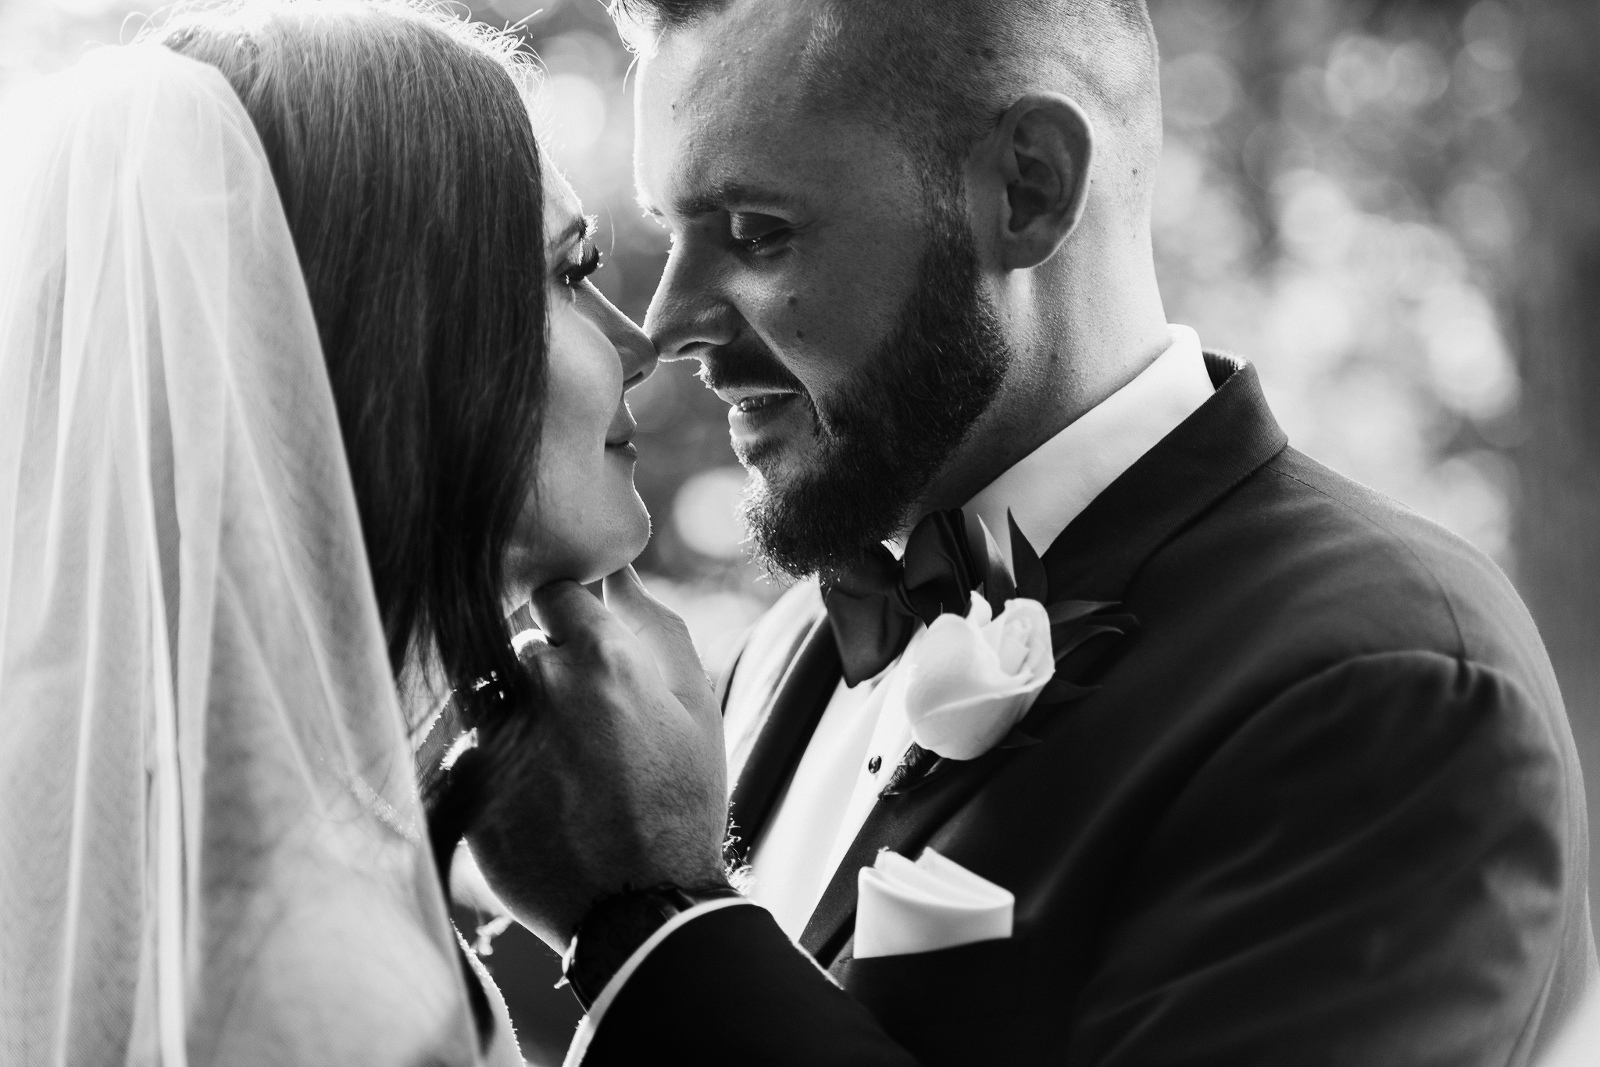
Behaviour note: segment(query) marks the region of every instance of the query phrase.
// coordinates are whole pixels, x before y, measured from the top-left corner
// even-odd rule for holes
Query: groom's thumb
[[[686,627],[681,618],[649,594],[630,565],[606,577],[603,588],[607,608],[638,637],[651,654],[668,685],[690,713],[698,718],[707,713],[716,716],[710,685]]]

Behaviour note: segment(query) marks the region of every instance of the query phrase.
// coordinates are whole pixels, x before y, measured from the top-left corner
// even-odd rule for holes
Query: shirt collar
[[[1007,511],[1037,554],[1043,555],[1069,523],[1133,464],[1205,403],[1214,391],[1196,332],[1186,326],[1170,325],[1171,345],[1139,375],[1007,470],[966,504],[967,512],[976,512],[991,532],[1008,565],[1012,563]]]

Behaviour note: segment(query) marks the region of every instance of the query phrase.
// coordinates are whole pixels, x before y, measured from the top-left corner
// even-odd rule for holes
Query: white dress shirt
[[[878,675],[851,688],[840,682],[751,856],[753,880],[748,897],[771,912],[782,929],[797,941],[841,860],[912,741],[904,703],[903,653]],[[1008,563],[1012,562],[1007,510],[1034,550],[1042,556],[1069,523],[1129,467],[1198,409],[1214,392],[1196,332],[1173,324],[1170,346],[1139,375],[1007,470],[965,506],[983,518]],[[735,783],[762,724],[759,707],[730,706],[724,725],[730,759],[728,782]],[[596,1002],[569,1051],[568,1064],[578,1063],[605,1006],[659,936],[638,951]],[[726,901],[682,912],[670,925],[674,929]],[[907,649],[921,641],[926,631],[920,624]]]

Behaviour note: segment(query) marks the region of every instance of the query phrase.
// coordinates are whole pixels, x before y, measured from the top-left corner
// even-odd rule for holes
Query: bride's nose
[[[653,373],[658,363],[658,354],[655,346],[641,328],[619,310],[605,297],[597,291],[593,291],[587,296],[596,302],[593,312],[593,318],[616,351],[622,368],[625,391],[638,385]]]

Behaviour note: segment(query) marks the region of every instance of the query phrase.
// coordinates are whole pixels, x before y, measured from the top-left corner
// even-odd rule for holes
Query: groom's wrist
[[[740,894],[725,882],[686,887],[666,883],[641,890],[627,890],[596,902],[580,922],[563,958],[563,977],[587,1012],[607,985],[629,959],[651,936],[680,914],[711,901],[739,898]]]

